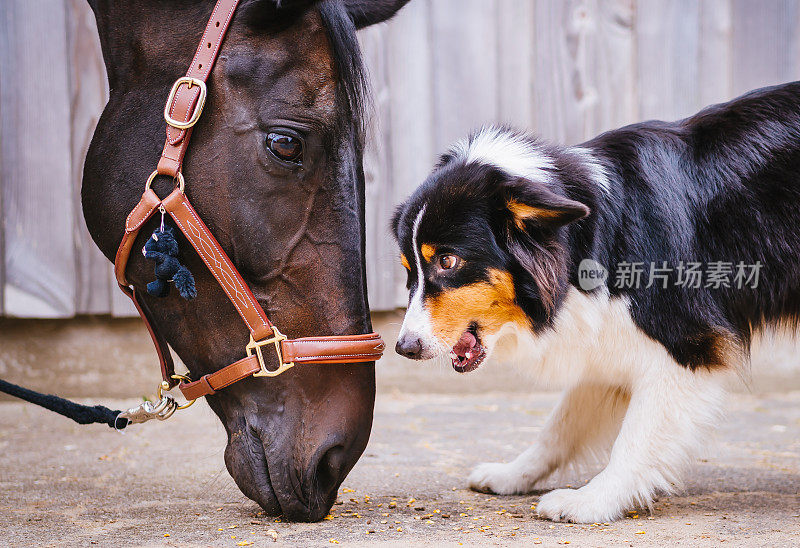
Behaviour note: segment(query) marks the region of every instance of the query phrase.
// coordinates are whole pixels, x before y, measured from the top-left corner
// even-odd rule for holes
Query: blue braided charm
[[[156,230],[144,246],[144,256],[156,262],[155,269],[156,280],[147,284],[148,293],[157,297],[166,297],[169,293],[169,281],[173,282],[181,297],[187,300],[195,298],[197,294],[194,277],[188,269],[178,261],[178,255],[179,249],[173,227],[163,224]]]

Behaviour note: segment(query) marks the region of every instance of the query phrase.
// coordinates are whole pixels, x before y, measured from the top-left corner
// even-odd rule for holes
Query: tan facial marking
[[[404,268],[410,271],[411,270],[410,265],[405,255],[401,253],[400,257],[401,263]]]
[[[511,274],[505,271],[490,269],[490,281],[479,282],[454,289],[446,289],[437,296],[426,299],[425,306],[429,314],[434,335],[449,344],[454,344],[473,321],[478,323],[483,333],[494,334],[505,324],[511,322],[530,327],[530,321],[522,309],[516,304],[513,280]]]
[[[740,339],[730,331],[721,328],[717,328],[689,339],[697,347],[697,357],[689,363],[691,369],[702,368],[710,370],[724,369],[730,367],[736,367],[747,362],[747,354]]]
[[[432,258],[435,254],[435,249],[432,245],[428,244],[422,244],[421,249],[421,253],[426,262],[430,262]]]
[[[507,203],[507,207],[512,214],[514,218],[515,223],[520,230],[525,230],[524,222],[530,219],[555,220],[559,218],[560,213],[556,211],[546,209],[528,205],[510,199]]]

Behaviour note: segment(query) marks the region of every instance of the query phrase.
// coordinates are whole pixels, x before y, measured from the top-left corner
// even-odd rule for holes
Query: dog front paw
[[[504,495],[523,494],[529,492],[531,487],[525,479],[523,475],[513,463],[482,463],[473,470],[468,479],[470,489],[480,492]]]
[[[536,507],[539,516],[551,520],[578,523],[599,523],[610,522],[621,517],[624,509],[612,494],[598,491],[587,486],[579,489],[560,489],[552,491],[542,496]]]

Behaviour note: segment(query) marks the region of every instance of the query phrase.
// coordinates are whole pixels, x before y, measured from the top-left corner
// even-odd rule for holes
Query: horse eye
[[[444,255],[439,258],[439,265],[442,270],[450,270],[455,268],[459,266],[461,261],[460,257],[453,255]]]
[[[301,165],[303,158],[303,143],[298,137],[287,134],[273,132],[268,134],[266,140],[266,144],[269,151],[278,159],[285,162],[289,162],[294,164]]]

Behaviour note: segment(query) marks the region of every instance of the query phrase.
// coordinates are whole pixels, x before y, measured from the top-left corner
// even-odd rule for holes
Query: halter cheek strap
[[[115,258],[115,276],[122,291],[132,299],[153,340],[160,362],[164,388],[171,388],[178,384],[185,397],[190,400],[209,395],[250,376],[274,377],[298,364],[331,364],[373,362],[382,356],[385,345],[378,333],[338,336],[326,336],[289,339],[272,324],[238,271],[192,206],[184,192],[184,180],[181,169],[193,127],[200,118],[207,94],[206,83],[239,0],[218,0],[186,76],[178,79],[172,87],[164,112],[167,128],[166,142],[156,170],[147,181],[142,198],[127,217],[124,235]],[[157,211],[168,213],[200,256],[223,289],[250,332],[250,343],[245,347],[246,357],[217,371],[194,381],[183,379],[178,383],[167,342],[155,327],[150,312],[138,293],[126,280],[125,271],[132,248],[141,228]],[[158,175],[170,176],[177,181],[176,187],[164,200],[160,199],[150,187],[153,180]],[[278,368],[267,369],[265,355],[272,352],[277,356]]]

